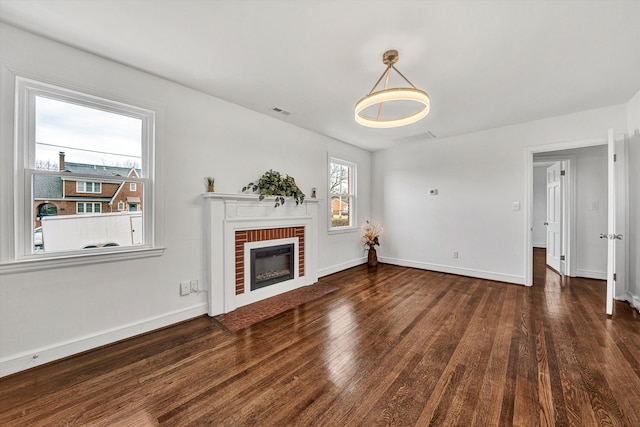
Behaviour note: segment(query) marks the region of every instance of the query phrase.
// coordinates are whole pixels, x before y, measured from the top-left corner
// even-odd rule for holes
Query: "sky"
[[[135,166],[139,168],[141,156],[142,120],[135,118],[43,97],[36,96],[36,161],[58,163],[60,151],[65,151],[65,161],[110,166]]]

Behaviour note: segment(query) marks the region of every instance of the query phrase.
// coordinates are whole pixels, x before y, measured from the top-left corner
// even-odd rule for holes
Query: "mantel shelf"
[[[206,192],[202,194],[202,197],[206,199],[208,198],[212,199],[233,200],[255,201],[259,201],[259,194],[230,193]],[[323,199],[313,198],[305,198],[303,203],[318,203]],[[264,198],[267,200],[274,200],[276,196],[269,196]],[[286,202],[294,199],[291,197],[285,197]]]

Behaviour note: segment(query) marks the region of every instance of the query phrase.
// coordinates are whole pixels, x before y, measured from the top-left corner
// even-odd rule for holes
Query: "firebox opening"
[[[294,278],[294,244],[287,244],[283,245],[251,249],[251,291],[261,288]]]

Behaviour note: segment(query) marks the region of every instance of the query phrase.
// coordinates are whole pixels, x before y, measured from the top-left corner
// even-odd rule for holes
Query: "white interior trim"
[[[13,355],[0,359],[0,377],[2,377],[63,358],[129,338],[203,315],[207,312],[206,304],[199,304],[188,308],[175,311],[141,321],[77,338],[71,340]]]

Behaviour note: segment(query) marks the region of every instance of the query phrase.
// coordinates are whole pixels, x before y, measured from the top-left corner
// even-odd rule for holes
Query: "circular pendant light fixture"
[[[425,117],[430,112],[430,99],[427,93],[416,88],[394,65],[399,59],[397,50],[388,50],[383,55],[383,62],[387,67],[368,94],[357,102],[355,108],[355,121],[364,126],[376,128],[388,128],[404,126],[415,122]],[[418,110],[410,114],[392,118],[383,118],[382,113],[384,102],[407,101],[418,103],[419,107]],[[388,87],[392,69],[412,87],[388,88]],[[374,105],[378,105],[378,111],[375,117],[364,115],[363,110]],[[376,91],[376,89],[384,77],[385,78],[384,89]]]

